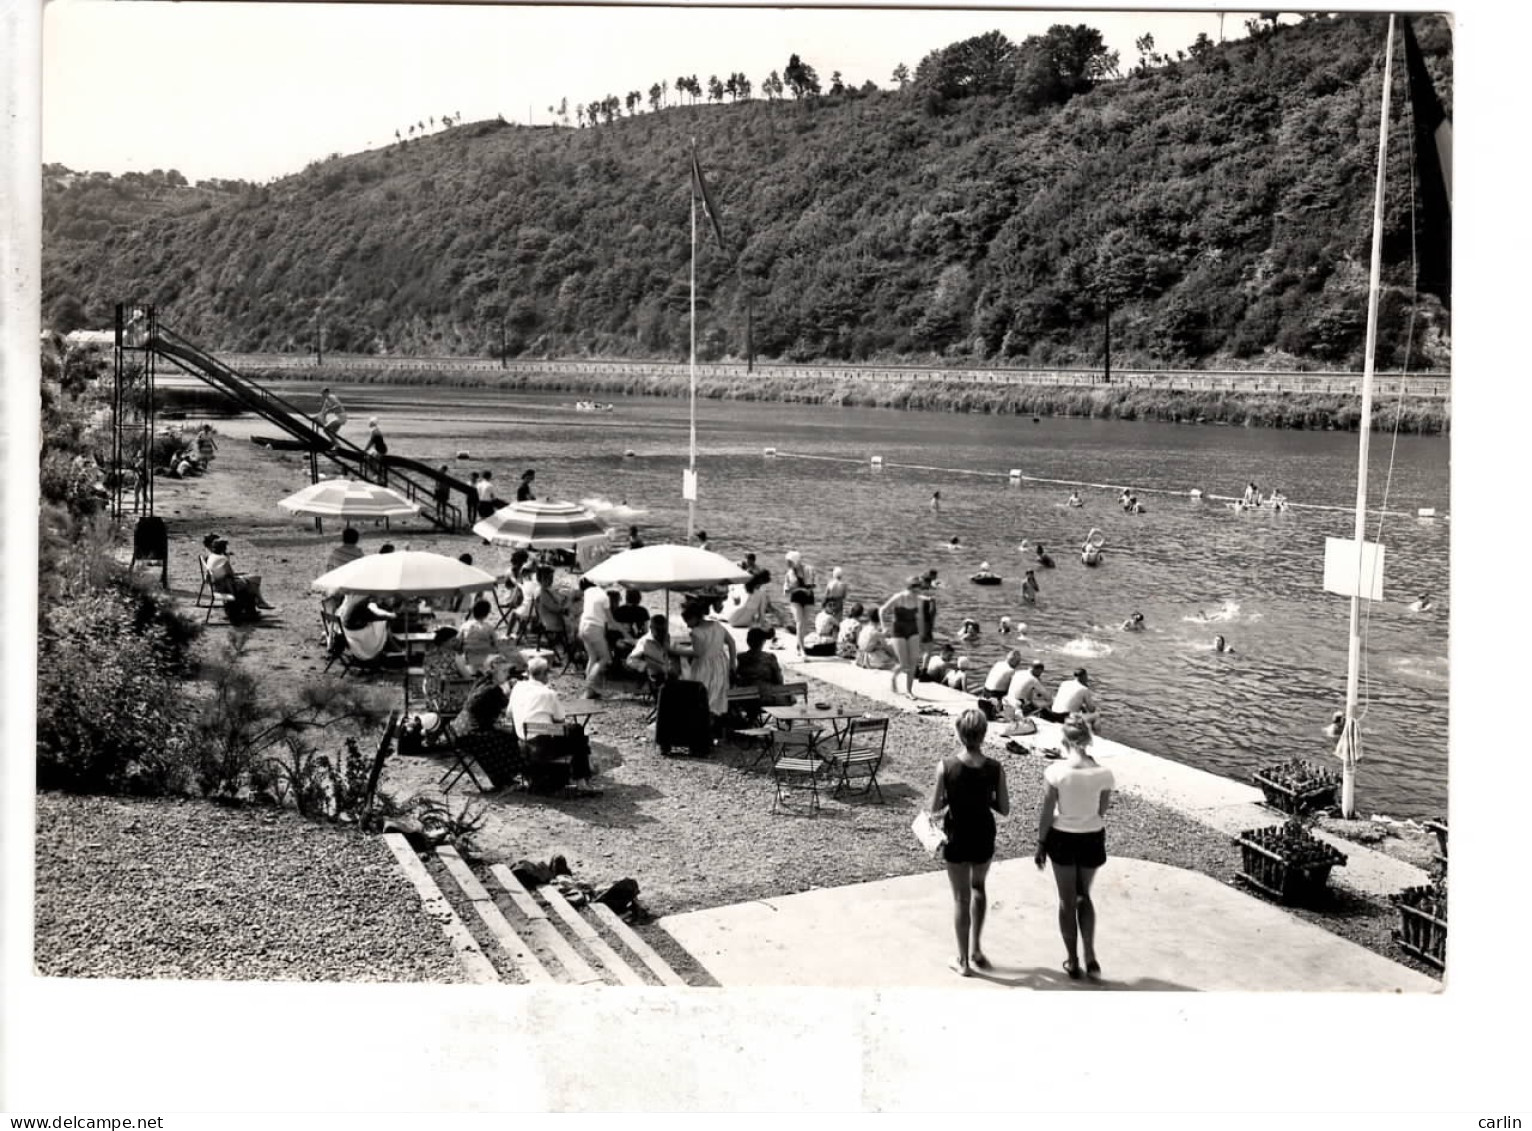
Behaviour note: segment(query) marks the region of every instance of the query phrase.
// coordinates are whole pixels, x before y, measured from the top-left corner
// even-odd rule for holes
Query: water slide
[[[384,482],[421,506],[421,516],[448,531],[466,529],[463,507],[451,501],[439,517],[434,499],[436,487],[444,481],[453,491],[467,497],[469,485],[420,461],[391,453],[385,458],[386,472],[360,447],[346,439],[326,433],[301,409],[225,364],[161,325],[149,344],[151,349],[184,371],[231,397],[247,410],[276,426],[296,441],[295,446],[330,460],[350,474],[371,482]]]

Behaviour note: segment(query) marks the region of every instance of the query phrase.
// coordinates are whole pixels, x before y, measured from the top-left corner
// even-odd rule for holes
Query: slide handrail
[[[463,508],[449,501],[438,509],[435,499],[435,488],[443,483],[468,495],[469,485],[407,457],[390,455],[379,461],[353,442],[322,430],[307,413],[272,391],[242,375],[172,331],[160,326],[148,346],[183,370],[233,398],[242,405],[337,464],[371,482],[388,485],[389,470],[394,470],[394,482],[407,499],[420,505],[423,517],[450,532],[464,527]]]

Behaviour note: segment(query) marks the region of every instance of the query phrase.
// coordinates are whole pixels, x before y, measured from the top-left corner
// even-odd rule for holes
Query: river
[[[994,417],[733,401],[698,401],[699,527],[732,559],[749,549],[780,580],[785,550],[799,549],[824,580],[832,566],[842,566],[856,600],[881,602],[905,575],[937,567],[944,582],[937,630],[955,631],[964,615],[978,618],[984,635],[967,653],[984,668],[1008,647],[997,626],[1002,613],[1027,624],[1026,655],[1043,658],[1050,689],[1075,666],[1087,666],[1103,707],[1102,733],[1119,741],[1242,780],[1266,762],[1297,755],[1334,765],[1322,727],[1345,700],[1348,601],[1321,588],[1325,538],[1352,536],[1358,437],[1350,434],[1060,418]],[[1364,756],[1358,770],[1358,811],[1421,818],[1445,813],[1447,786],[1449,518],[1417,519],[1418,508],[1449,508],[1449,439],[1382,434],[1372,444],[1369,505],[1400,513],[1370,520],[1368,537],[1386,544],[1385,600],[1364,607]],[[336,384],[352,418],[346,434],[358,438],[375,412],[395,452],[449,465],[466,480],[471,469],[492,468],[508,497],[521,468],[537,468],[538,496],[576,500],[596,494],[649,510],[639,521],[646,542],[682,539],[687,508],[679,493],[687,449],[687,401],[625,397],[609,415],[576,412],[573,394],[512,394],[480,389]],[[1282,513],[1233,511],[1221,502],[1189,500],[1188,489],[1233,496],[1251,479],[1263,489],[1280,488],[1294,506]],[[1066,508],[1069,487],[1007,482],[1013,467],[1030,477],[1134,486],[1146,513],[1123,514],[1113,489],[1083,488],[1084,508]],[[1020,605],[1021,538],[1044,542],[1058,566],[1036,571],[1041,593],[1035,608]],[[1105,532],[1104,566],[1087,570],[1076,550],[1091,525]],[[313,383],[277,383],[272,386],[304,406],[317,399]],[[1005,584],[985,589],[966,580],[985,560]],[[1430,614],[1410,613],[1408,603],[1428,589],[1437,603]],[[1134,611],[1144,612],[1147,631],[1126,634],[1118,627]],[[1226,636],[1234,654],[1213,651],[1214,633]]]

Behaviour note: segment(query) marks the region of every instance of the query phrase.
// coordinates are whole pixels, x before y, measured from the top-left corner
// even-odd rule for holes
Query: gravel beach
[[[233,809],[201,802],[45,797],[38,804],[37,967],[57,975],[338,980],[461,980],[449,947],[378,838],[266,809]],[[643,703],[613,698],[589,728],[596,750],[615,749],[623,763],[600,777],[600,797],[565,800],[513,793],[480,800],[471,788],[454,789],[453,807],[468,803],[486,817],[473,845],[485,860],[509,863],[564,854],[578,878],[598,886],[629,875],[640,883],[640,903],[654,916],[917,872],[937,867],[917,846],[907,826],[929,790],[934,762],[954,745],[950,718],[894,716],[881,780],[885,801],[828,801],[818,817],[773,813],[771,773],[728,747],[708,761],[663,758],[646,740]],[[282,609],[251,632],[248,662],[271,696],[290,696],[324,674],[316,598],[307,589],[339,531],[281,518],[273,503],[307,483],[306,460],[246,443],[249,421],[222,422],[219,458],[206,478],[157,485],[159,511],[171,525],[172,587],[190,606],[196,583],[195,548],[212,529],[232,539],[239,569],[263,573],[265,593]],[[1108,853],[1180,866],[1232,883],[1240,853],[1227,837],[1163,806],[1120,795],[1109,816]],[[1295,914],[1411,967],[1389,937],[1397,916],[1387,904],[1345,896],[1330,910]],[[1013,812],[999,824],[998,856],[1031,856],[1043,762],[1029,755],[1007,755]],[[392,532],[363,528],[368,551],[383,541],[456,555],[466,548],[492,569],[505,553],[471,539],[395,522]],[[444,759],[394,757],[382,785],[396,800],[435,794]],[[813,681],[814,694],[882,714],[882,705]],[[210,654],[228,631],[217,614],[199,648]],[[397,674],[368,677],[382,695],[399,696]],[[554,680],[562,696],[577,694],[581,679],[574,672]]]

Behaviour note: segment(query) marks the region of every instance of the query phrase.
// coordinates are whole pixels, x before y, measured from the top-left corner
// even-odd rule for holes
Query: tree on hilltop
[[[725,91],[724,85],[716,75],[711,75],[708,81],[707,88],[709,101],[717,103],[722,101]]]
[[[773,70],[762,83],[762,91],[767,97],[769,101],[775,102],[781,98],[784,90],[784,85],[782,79],[776,70]]]
[[[662,92],[662,88],[659,83],[655,83],[649,88],[648,95],[651,111],[658,112],[661,107]]]
[[[901,92],[904,90],[911,77],[909,69],[905,64],[901,62],[894,69],[891,78]]]
[[[782,78],[788,88],[792,90],[795,99],[801,99],[807,95],[819,95],[820,85],[817,73],[812,66],[802,61],[795,52],[790,57],[787,67],[783,71]]]

